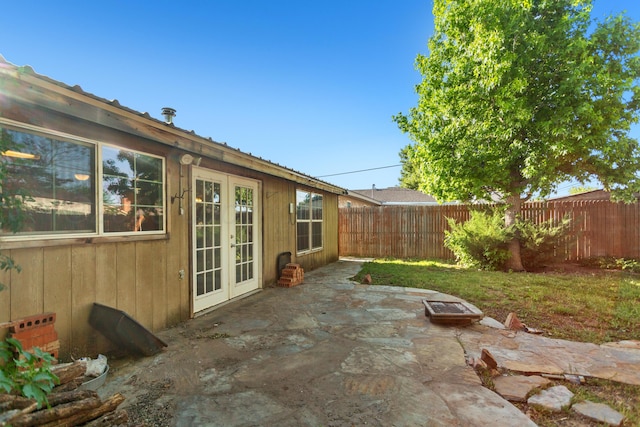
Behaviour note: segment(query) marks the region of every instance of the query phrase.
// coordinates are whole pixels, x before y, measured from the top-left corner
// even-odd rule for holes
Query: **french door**
[[[192,267],[193,301],[194,312],[198,312],[259,288],[261,273],[261,265],[260,222],[261,218],[259,186],[257,181],[193,167],[192,188],[192,227],[193,263]]]

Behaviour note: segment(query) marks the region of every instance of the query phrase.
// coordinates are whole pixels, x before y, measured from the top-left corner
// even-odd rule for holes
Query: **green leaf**
[[[6,393],[10,393],[14,389],[16,385],[14,381],[9,377],[5,374],[4,369],[0,369],[0,388],[4,389]]]
[[[30,383],[23,386],[22,391],[23,396],[32,399],[36,400],[39,408],[47,404],[47,400],[46,395],[42,389],[35,384]]]
[[[418,55],[415,64],[423,79],[416,87],[419,102],[405,114],[393,116],[401,131],[408,134],[413,143],[399,152],[402,165],[401,185],[422,190],[442,201],[467,201],[490,200],[497,194],[513,207],[533,195],[548,196],[562,183],[573,178],[580,182],[593,181],[627,199],[640,190],[640,144],[629,133],[631,124],[640,122],[640,26],[622,15],[599,22],[590,21],[591,0],[518,1],[514,0],[434,0],[434,34],[428,41],[429,55]]]

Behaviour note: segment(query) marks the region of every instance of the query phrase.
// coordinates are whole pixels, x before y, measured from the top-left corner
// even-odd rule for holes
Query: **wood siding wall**
[[[46,108],[27,100],[28,84],[23,88],[15,91],[22,95],[13,100],[5,96],[0,98],[0,117],[44,129],[52,130],[162,156],[166,159],[167,234],[151,236],[93,236],[77,238],[0,241],[0,251],[14,258],[23,271],[0,272],[0,281],[8,287],[0,293],[0,323],[50,311],[57,313],[56,328],[60,342],[60,354],[64,361],[71,357],[94,356],[111,348],[111,344],[88,324],[89,314],[94,301],[125,311],[150,330],[157,331],[192,317],[191,285],[190,192],[186,193],[183,205],[184,214],[180,216],[178,200],[171,204],[171,197],[179,192],[180,168],[177,157],[185,151],[165,143],[172,135],[156,129],[147,130],[137,122],[142,118],[128,118],[127,123],[138,135],[112,128],[124,119],[115,114],[51,95]],[[283,178],[256,171],[249,159],[244,166],[233,165],[204,155],[200,167],[258,180],[262,198],[262,288],[277,281],[277,254],[288,251],[292,253],[292,260],[310,270],[338,259],[338,195],[310,187],[324,196],[324,249],[296,257],[296,233],[295,214],[289,214],[289,204],[296,202],[296,189],[306,187]],[[211,147],[188,142],[192,153],[214,152]],[[182,188],[188,188],[191,178],[190,167],[183,167]],[[182,280],[179,273],[182,269],[185,274]],[[54,111],[57,107],[65,112]]]
[[[191,318],[191,311],[189,203],[184,203],[185,215],[178,215],[177,202],[169,207],[169,237],[163,240],[122,242],[86,243],[60,244],[56,246],[3,250],[21,266],[22,271],[0,272],[0,281],[8,286],[0,295],[0,323],[35,314],[52,311],[57,313],[56,327],[60,340],[62,357],[92,355],[112,349],[112,345],[89,325],[88,320],[92,304],[96,302],[123,310],[153,332]],[[277,280],[277,256],[283,252],[292,252],[292,261],[300,263],[305,270],[309,271],[338,259],[338,195],[324,194],[324,249],[296,257],[296,237],[295,214],[289,214],[289,203],[295,203],[296,184],[277,178],[262,175],[263,225],[262,246],[262,287],[273,285]],[[170,179],[168,194],[174,194],[178,188],[176,179]],[[242,172],[219,164],[217,170],[227,172]],[[256,177],[256,173],[246,171],[243,176]],[[185,278],[180,281],[179,270],[185,270]]]
[[[3,282],[9,286],[0,293],[0,321],[14,320],[29,315],[52,311],[57,313],[56,326],[60,341],[60,353],[63,357],[89,355],[110,349],[112,345],[88,324],[89,314],[94,301],[125,311],[150,330],[156,331],[190,318],[189,249],[188,217],[178,215],[178,207],[169,203],[171,191],[175,192],[178,187],[177,164],[168,157],[167,164],[167,235],[161,239],[149,240],[137,236],[113,238],[46,240],[24,242],[26,247],[2,250],[21,266],[22,272],[7,272]],[[187,271],[186,279],[180,280],[178,270]]]
[[[444,205],[439,206],[396,206],[345,208],[339,209],[339,247],[341,256],[419,258],[454,259],[453,253],[444,247],[444,231],[448,229],[447,218],[453,218],[458,222],[469,219],[469,205]],[[537,202],[524,204],[521,213],[522,217],[538,223],[551,219],[558,220],[568,214],[572,219],[571,231],[560,249],[568,261],[603,256],[640,259],[640,203],[627,204],[604,201],[577,201],[573,202]]]

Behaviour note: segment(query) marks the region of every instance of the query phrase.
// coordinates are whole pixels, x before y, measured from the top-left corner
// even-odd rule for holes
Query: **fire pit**
[[[432,323],[463,325],[469,324],[476,320],[480,320],[483,316],[483,313],[475,307],[465,302],[445,301],[433,301],[423,300],[423,304],[425,305],[425,315],[430,318]]]

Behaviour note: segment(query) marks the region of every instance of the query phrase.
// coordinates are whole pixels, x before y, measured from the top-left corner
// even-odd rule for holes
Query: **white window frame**
[[[296,189],[296,254],[303,254],[315,252],[323,250],[324,246],[324,195],[313,191],[300,189]],[[309,208],[309,219],[298,219],[298,194],[300,193],[308,194],[310,203]],[[300,223],[304,223],[308,224],[309,236],[308,248],[301,250],[298,247],[298,226]],[[320,246],[314,247],[313,244],[313,223],[317,224],[321,224],[322,229]],[[320,196],[322,200],[321,210],[322,214],[320,219],[315,219],[313,213],[313,202],[314,196]]]
[[[18,132],[28,133],[57,139],[68,142],[94,146],[94,163],[95,183],[94,200],[96,212],[95,225],[95,231],[88,232],[49,233],[45,232],[24,234],[0,234],[0,241],[19,241],[53,239],[65,239],[83,237],[135,236],[167,235],[167,216],[168,212],[166,190],[167,181],[166,172],[166,158],[164,157],[110,143],[89,139],[66,133],[18,122],[8,119],[0,118],[0,126]],[[161,177],[162,181],[162,205],[163,213],[162,217],[161,230],[142,231],[104,232],[104,216],[103,211],[104,207],[103,194],[103,147],[110,147],[159,159],[162,161]]]

